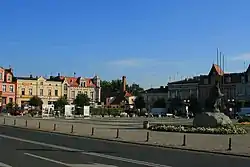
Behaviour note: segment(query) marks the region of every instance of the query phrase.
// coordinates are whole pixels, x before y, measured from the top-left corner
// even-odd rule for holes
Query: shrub
[[[250,122],[250,117],[243,117],[238,120],[239,123],[246,122]]]
[[[149,127],[150,130],[157,131],[173,132],[190,133],[195,133],[212,134],[245,134],[248,132],[243,128],[234,126],[222,127],[214,128],[196,127],[191,126],[175,125],[171,125],[159,124],[157,125],[156,125]]]

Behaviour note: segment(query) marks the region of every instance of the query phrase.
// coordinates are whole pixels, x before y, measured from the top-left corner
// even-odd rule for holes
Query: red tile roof
[[[222,76],[223,74],[224,76],[224,72],[219,65],[215,64],[212,65],[212,70],[214,68],[218,75]]]
[[[80,76],[79,78],[75,77],[70,77],[60,76],[60,79],[64,80],[65,78],[66,80],[66,82],[70,85],[68,86],[75,87],[79,87],[80,85],[80,81],[79,83]],[[96,86],[93,82],[91,78],[85,78],[86,82],[86,87],[96,87]]]

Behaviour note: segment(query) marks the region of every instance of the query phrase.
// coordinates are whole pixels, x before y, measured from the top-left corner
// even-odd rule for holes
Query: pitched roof
[[[143,93],[167,93],[168,91],[168,86],[163,87],[162,85],[160,88],[151,88],[144,91]]]
[[[72,77],[60,76],[61,81],[62,80],[66,79],[66,80],[69,85],[69,86],[74,87],[78,87],[80,86],[80,82],[79,81],[81,77]],[[92,78],[84,78],[86,82],[84,83],[86,83],[86,87],[96,87],[96,86],[93,82]]]
[[[39,78],[29,77],[14,77],[15,80],[37,80]]]
[[[125,92],[118,94],[115,98],[114,96],[115,99],[109,104],[112,105],[117,105],[121,104],[122,101],[128,102],[128,100],[126,98],[126,93],[127,93],[129,92]]]
[[[213,64],[211,69],[209,73],[210,74],[214,69],[216,73],[221,76],[224,75],[224,72],[219,65],[215,64]]]
[[[198,83],[200,80],[200,76],[196,76],[192,78],[187,78],[183,80],[171,82],[167,84],[169,85],[174,84],[185,84]]]

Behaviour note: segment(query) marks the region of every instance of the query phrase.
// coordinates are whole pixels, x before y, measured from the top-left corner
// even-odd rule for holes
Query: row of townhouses
[[[191,96],[196,97],[201,104],[203,105],[208,97],[210,89],[215,84],[216,80],[220,82],[221,91],[224,95],[224,98],[228,101],[241,102],[239,103],[250,101],[250,64],[245,72],[237,73],[225,73],[217,64],[213,64],[208,74],[206,75],[202,75],[191,78],[173,82],[168,83],[168,86],[155,89],[149,89],[144,92],[144,97],[145,101],[149,106],[153,104],[156,99],[160,98],[164,98],[167,104],[170,100],[175,98],[179,98],[184,101],[188,101]]]
[[[59,73],[58,76],[50,76],[49,78],[41,77],[35,77],[31,75],[28,77],[15,77],[11,68],[7,69],[0,67],[0,106],[4,106],[9,103],[15,103],[19,106],[23,106],[27,104],[31,97],[36,96],[40,97],[44,104],[51,104],[58,100],[62,96],[66,97],[69,103],[72,103],[78,94],[82,93],[87,94],[90,99],[92,103],[96,103],[100,102],[101,98],[101,94],[100,79],[97,75],[92,78],[76,77],[69,77],[61,76]]]

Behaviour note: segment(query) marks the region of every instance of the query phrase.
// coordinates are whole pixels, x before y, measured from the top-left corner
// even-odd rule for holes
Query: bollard
[[[186,146],[186,135],[184,135],[183,138],[183,142],[182,146]]]
[[[56,124],[54,124],[53,129],[55,132],[56,128]]]
[[[75,132],[74,131],[74,126],[72,124],[71,129],[71,133]]]
[[[147,143],[149,140],[149,132],[147,132],[146,141]]]
[[[16,124],[16,118],[14,121],[14,127]]]
[[[41,126],[40,122],[39,121],[38,126],[39,130]]]
[[[149,121],[144,121],[143,124],[143,129],[148,129],[150,125],[149,126]]]
[[[4,125],[6,121],[4,117],[4,121],[3,123]]]
[[[119,129],[117,128],[116,138],[119,138]]]
[[[25,124],[26,128],[28,124],[27,120],[26,119]]]
[[[229,151],[233,150],[232,149],[232,140],[230,136],[229,141],[228,145],[229,143],[228,150]]]
[[[91,136],[95,135],[94,134],[94,127],[92,127],[92,131]]]

